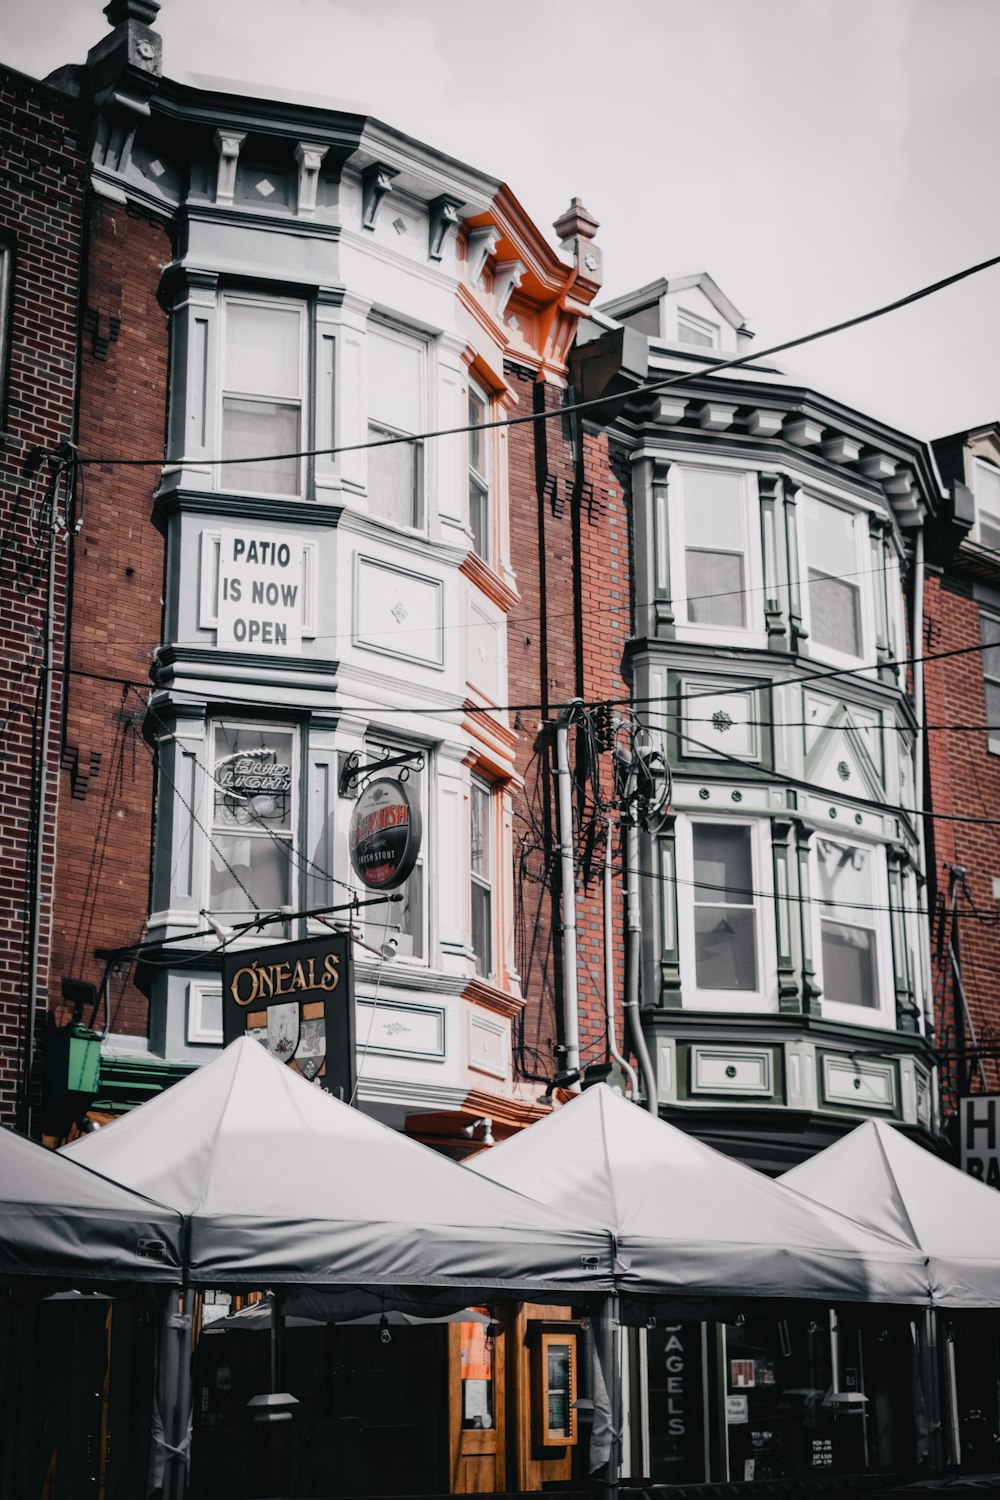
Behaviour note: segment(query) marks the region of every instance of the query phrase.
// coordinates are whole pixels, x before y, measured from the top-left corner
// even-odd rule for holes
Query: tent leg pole
[[[928,1439],[929,1446],[928,1459],[932,1471],[943,1467],[941,1385],[939,1377],[937,1340],[938,1324],[936,1309],[928,1308],[924,1311],[923,1342],[925,1398],[929,1428]]]
[[[601,1335],[601,1350],[607,1386],[612,1432],[606,1478],[603,1487],[603,1500],[618,1500],[620,1492],[622,1411],[621,1406],[619,1299],[612,1293],[605,1300],[602,1312]]]
[[[945,1332],[946,1350],[946,1364],[948,1427],[951,1464],[956,1468],[961,1467],[962,1455],[958,1405],[958,1392],[954,1332],[950,1326]]]
[[[171,1386],[172,1410],[164,1415],[164,1426],[168,1441],[174,1451],[169,1452],[164,1489],[164,1500],[184,1500],[187,1487],[192,1395],[191,1372],[191,1336],[195,1293],[189,1288],[182,1293],[179,1310],[173,1312],[169,1320],[173,1366]]]

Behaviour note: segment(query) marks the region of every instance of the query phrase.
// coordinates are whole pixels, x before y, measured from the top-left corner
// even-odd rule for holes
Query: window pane
[[[477,555],[485,560],[489,561],[489,516],[488,493],[474,478],[470,477],[469,492],[470,524],[473,542],[473,549]]]
[[[382,908],[371,908],[365,920],[365,942],[378,949],[390,939],[395,939],[397,955],[421,960],[424,956],[424,866],[422,855],[410,876],[394,893],[402,898],[401,903]],[[408,770],[405,783],[408,794],[424,816],[424,773],[411,766]],[[369,742],[370,758],[375,759],[383,755],[391,756],[400,753],[400,747]],[[389,778],[398,778],[401,773],[399,766],[382,773]],[[378,779],[378,772],[371,779]]]
[[[825,575],[856,575],[858,568],[854,514],[807,495],[805,503],[806,537],[807,556],[810,564],[821,569]]]
[[[707,347],[716,347],[718,343],[718,327],[710,322],[695,315],[678,310],[678,336],[680,341],[695,345]]]
[[[368,498],[371,513],[400,526],[413,527],[420,524],[419,507],[419,490],[420,458],[419,445],[412,443],[398,443],[368,450]],[[369,437],[373,442],[390,435],[380,428],[372,426],[369,430]]]
[[[471,867],[473,873],[487,880],[491,879],[491,832],[490,828],[491,796],[488,790],[473,781],[471,789],[470,811],[471,815]]]
[[[686,553],[686,584],[688,592],[687,609],[690,622],[741,629],[745,625],[744,560],[742,554],[736,553],[688,549]]]
[[[750,827],[731,827],[709,824],[695,824],[692,831],[694,863],[695,902],[720,905],[730,903],[747,906],[753,906],[753,891],[751,832]]]
[[[823,990],[825,998],[839,1003],[870,1007],[877,1006],[877,993],[875,976],[875,934],[869,929],[842,924],[825,918],[821,922],[822,944]]]
[[[993,738],[1000,738],[1000,683],[986,681],[985,688],[986,722],[992,732]]]
[[[402,432],[416,433],[422,430],[421,380],[423,351],[421,346],[406,342],[369,325],[368,334],[368,371],[369,417],[373,423]]]
[[[486,433],[482,431],[470,431],[468,435],[469,439],[469,465],[483,478],[486,474]],[[468,393],[468,424],[472,427],[479,427],[488,420],[487,407],[476,391],[470,389]]]
[[[300,309],[229,302],[226,306],[226,336],[224,390],[230,393],[258,394],[282,398],[297,398],[301,395],[300,382],[301,358]]]
[[[222,458],[229,459],[263,455],[298,453],[301,448],[299,433],[300,408],[264,401],[227,398],[223,402]],[[271,458],[264,462],[228,464],[221,469],[220,487],[252,493],[294,495],[299,493],[300,460],[296,458]]]
[[[703,469],[684,468],[683,475],[685,542],[688,547],[716,547],[723,538],[730,549],[742,550],[744,546],[744,480],[742,474]]]
[[[695,936],[696,984],[699,989],[757,991],[755,930],[755,913],[749,908],[716,907],[695,907]]]
[[[821,899],[843,906],[872,905],[871,851],[821,838],[817,840],[817,856],[819,879],[819,892]]]
[[[211,858],[210,908],[216,911],[245,911],[255,908],[263,912],[291,905],[291,845],[286,839],[273,839],[260,832],[243,835],[214,834]]]
[[[480,976],[490,976],[492,969],[491,912],[492,898],[490,889],[473,881],[471,891],[472,945],[475,957],[475,971]]]
[[[837,578],[828,577],[810,567],[809,572],[810,633],[816,642],[853,657],[861,656],[861,632],[859,591],[856,587]]]

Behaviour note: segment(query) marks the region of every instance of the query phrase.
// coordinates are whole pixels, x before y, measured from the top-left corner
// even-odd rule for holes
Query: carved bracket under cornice
[[[246,132],[235,132],[219,128],[215,131],[214,140],[218,155],[215,202],[225,204],[233,204],[237,164],[241,148],[246,138]]]
[[[399,175],[398,171],[376,162],[364,170],[361,177],[362,185],[362,228],[371,231],[375,229],[381,205],[390,190],[393,180]]]
[[[319,173],[328,148],[324,146],[301,141],[296,147],[294,155],[299,168],[297,199],[297,213],[300,218],[311,218],[315,212]]]
[[[434,261],[440,261],[443,257],[445,243],[450,229],[457,228],[462,201],[448,195],[441,195],[429,203],[429,228],[428,251],[429,258]]]
[[[468,254],[468,276],[470,285],[478,288],[482,287],[484,273],[488,259],[496,250],[501,238],[500,231],[495,226],[487,225],[472,230],[469,235]]]
[[[494,290],[496,298],[496,314],[498,319],[502,321],[513,292],[520,287],[524,275],[527,269],[523,262],[517,259],[497,263],[494,269]]]

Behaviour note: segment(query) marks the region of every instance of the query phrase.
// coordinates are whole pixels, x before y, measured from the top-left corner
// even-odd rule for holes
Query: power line
[[[689,371],[636,387],[632,395],[639,396],[697,381],[749,364],[759,365],[762,360],[863,324],[903,308],[1000,263],[999,255],[949,275],[892,301],[853,317],[755,352],[717,362],[696,371]],[[340,454],[496,429],[543,421],[608,405],[617,398],[604,396],[534,413],[477,424],[469,424],[323,449],[302,449],[292,452],[246,457],[199,459],[199,464],[214,467],[252,463],[269,463],[315,457],[332,457]],[[86,466],[155,467],[181,463],[184,459],[170,460],[161,455],[155,458],[76,457],[76,463]]]

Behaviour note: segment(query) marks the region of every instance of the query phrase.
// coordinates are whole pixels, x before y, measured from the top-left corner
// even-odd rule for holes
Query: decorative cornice
[[[443,257],[444,247],[449,231],[458,227],[460,223],[459,210],[463,207],[462,200],[443,193],[428,204],[428,250],[429,260],[440,261]]]
[[[200,491],[179,488],[160,491],[154,499],[154,518],[169,518],[175,515],[189,513],[206,515],[222,525],[234,520],[250,520],[262,522],[317,526],[327,530],[337,528],[344,514],[344,506],[311,501],[296,501],[256,498],[213,490]],[[165,472],[183,467],[183,460],[172,460],[164,464]]]
[[[399,174],[398,170],[390,168],[376,161],[361,173],[362,193],[362,212],[361,221],[363,229],[372,231],[375,229],[381,204],[389,192],[393,181]]]
[[[518,998],[479,977],[475,976],[467,982],[461,992],[461,998],[470,1001],[480,1007],[508,1018],[514,1018],[522,1012],[526,1003],[523,999]]]

